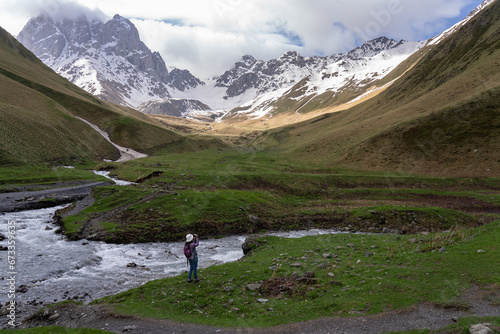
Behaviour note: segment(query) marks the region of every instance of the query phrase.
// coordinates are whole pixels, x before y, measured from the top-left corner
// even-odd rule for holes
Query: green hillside
[[[342,166],[371,170],[391,170],[439,175],[476,176],[500,176],[500,160],[494,153],[500,151],[500,141],[498,128],[500,113],[498,102],[500,61],[499,21],[500,3],[495,2],[456,33],[431,49],[418,63],[387,90],[371,100],[345,111],[326,115],[311,120],[266,132],[257,139],[255,144],[262,149],[277,149],[284,152],[287,157],[296,161],[308,161],[312,164],[324,166]]]
[[[87,125],[73,116],[79,116],[97,125],[108,132],[112,140],[123,146],[132,148],[145,153],[150,153],[160,150],[169,150],[198,148],[204,146],[163,128],[145,115],[134,110],[106,103],[77,87],[58,75],[45,65],[4,30],[0,28],[0,162],[33,162],[89,158],[94,159],[113,159],[119,156],[118,151],[102,137]]]
[[[119,157],[119,152],[96,131],[89,131],[89,127],[74,117],[66,110],[52,100],[34,90],[28,88],[17,82],[2,75],[0,79],[0,112],[1,118],[0,129],[0,163],[17,162],[34,162],[45,161],[104,157],[110,159]]]

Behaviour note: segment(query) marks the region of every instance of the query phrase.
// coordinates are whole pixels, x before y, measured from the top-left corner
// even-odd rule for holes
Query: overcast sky
[[[142,40],[151,50],[160,52],[167,65],[188,69],[194,74],[202,78],[223,73],[245,54],[251,54],[257,58],[265,60],[278,57],[285,51],[296,50],[305,56],[324,55],[348,51],[364,42],[382,35],[399,40],[423,40],[435,36],[462,19],[475,7],[480,4],[482,0],[0,0],[0,26],[16,36],[29,19],[44,11],[52,15],[72,15],[84,11],[91,17],[106,20],[117,14],[130,19],[138,29]]]

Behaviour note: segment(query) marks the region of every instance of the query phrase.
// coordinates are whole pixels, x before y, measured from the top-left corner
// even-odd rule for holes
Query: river
[[[92,300],[133,288],[152,280],[181,274],[187,270],[186,260],[182,251],[183,241],[167,243],[152,243],[121,245],[84,240],[76,241],[67,241],[62,235],[54,233],[57,228],[52,221],[55,211],[61,207],[0,214],[0,233],[8,235],[9,221],[15,228],[15,281],[18,291],[16,295],[18,317],[22,318],[48,304],[72,298],[88,303]],[[235,261],[244,256],[241,247],[247,236],[232,236],[218,239],[200,240],[198,251],[200,258],[200,268]],[[8,273],[14,271],[8,266],[7,251],[1,251],[0,256],[0,270],[4,284],[0,284],[0,303],[4,304],[9,301]],[[297,237],[335,232],[331,230],[313,230],[274,234],[287,237]],[[0,241],[0,246],[7,246],[7,240]]]

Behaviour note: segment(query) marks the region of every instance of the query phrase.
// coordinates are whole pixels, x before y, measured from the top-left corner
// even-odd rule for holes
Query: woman
[[[198,234],[191,235],[193,234],[188,234],[186,237],[186,241],[185,246],[189,246],[189,248],[191,251],[192,255],[188,259],[190,268],[189,270],[188,279],[188,283],[189,283],[193,282],[192,278],[192,274],[194,274],[194,282],[198,282],[201,280],[199,280],[197,275],[198,259],[196,248],[199,244]]]

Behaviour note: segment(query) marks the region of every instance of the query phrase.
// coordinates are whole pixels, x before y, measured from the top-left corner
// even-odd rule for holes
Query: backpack
[[[192,255],[191,249],[190,248],[190,244],[185,244],[184,249],[184,255],[189,259]]]

